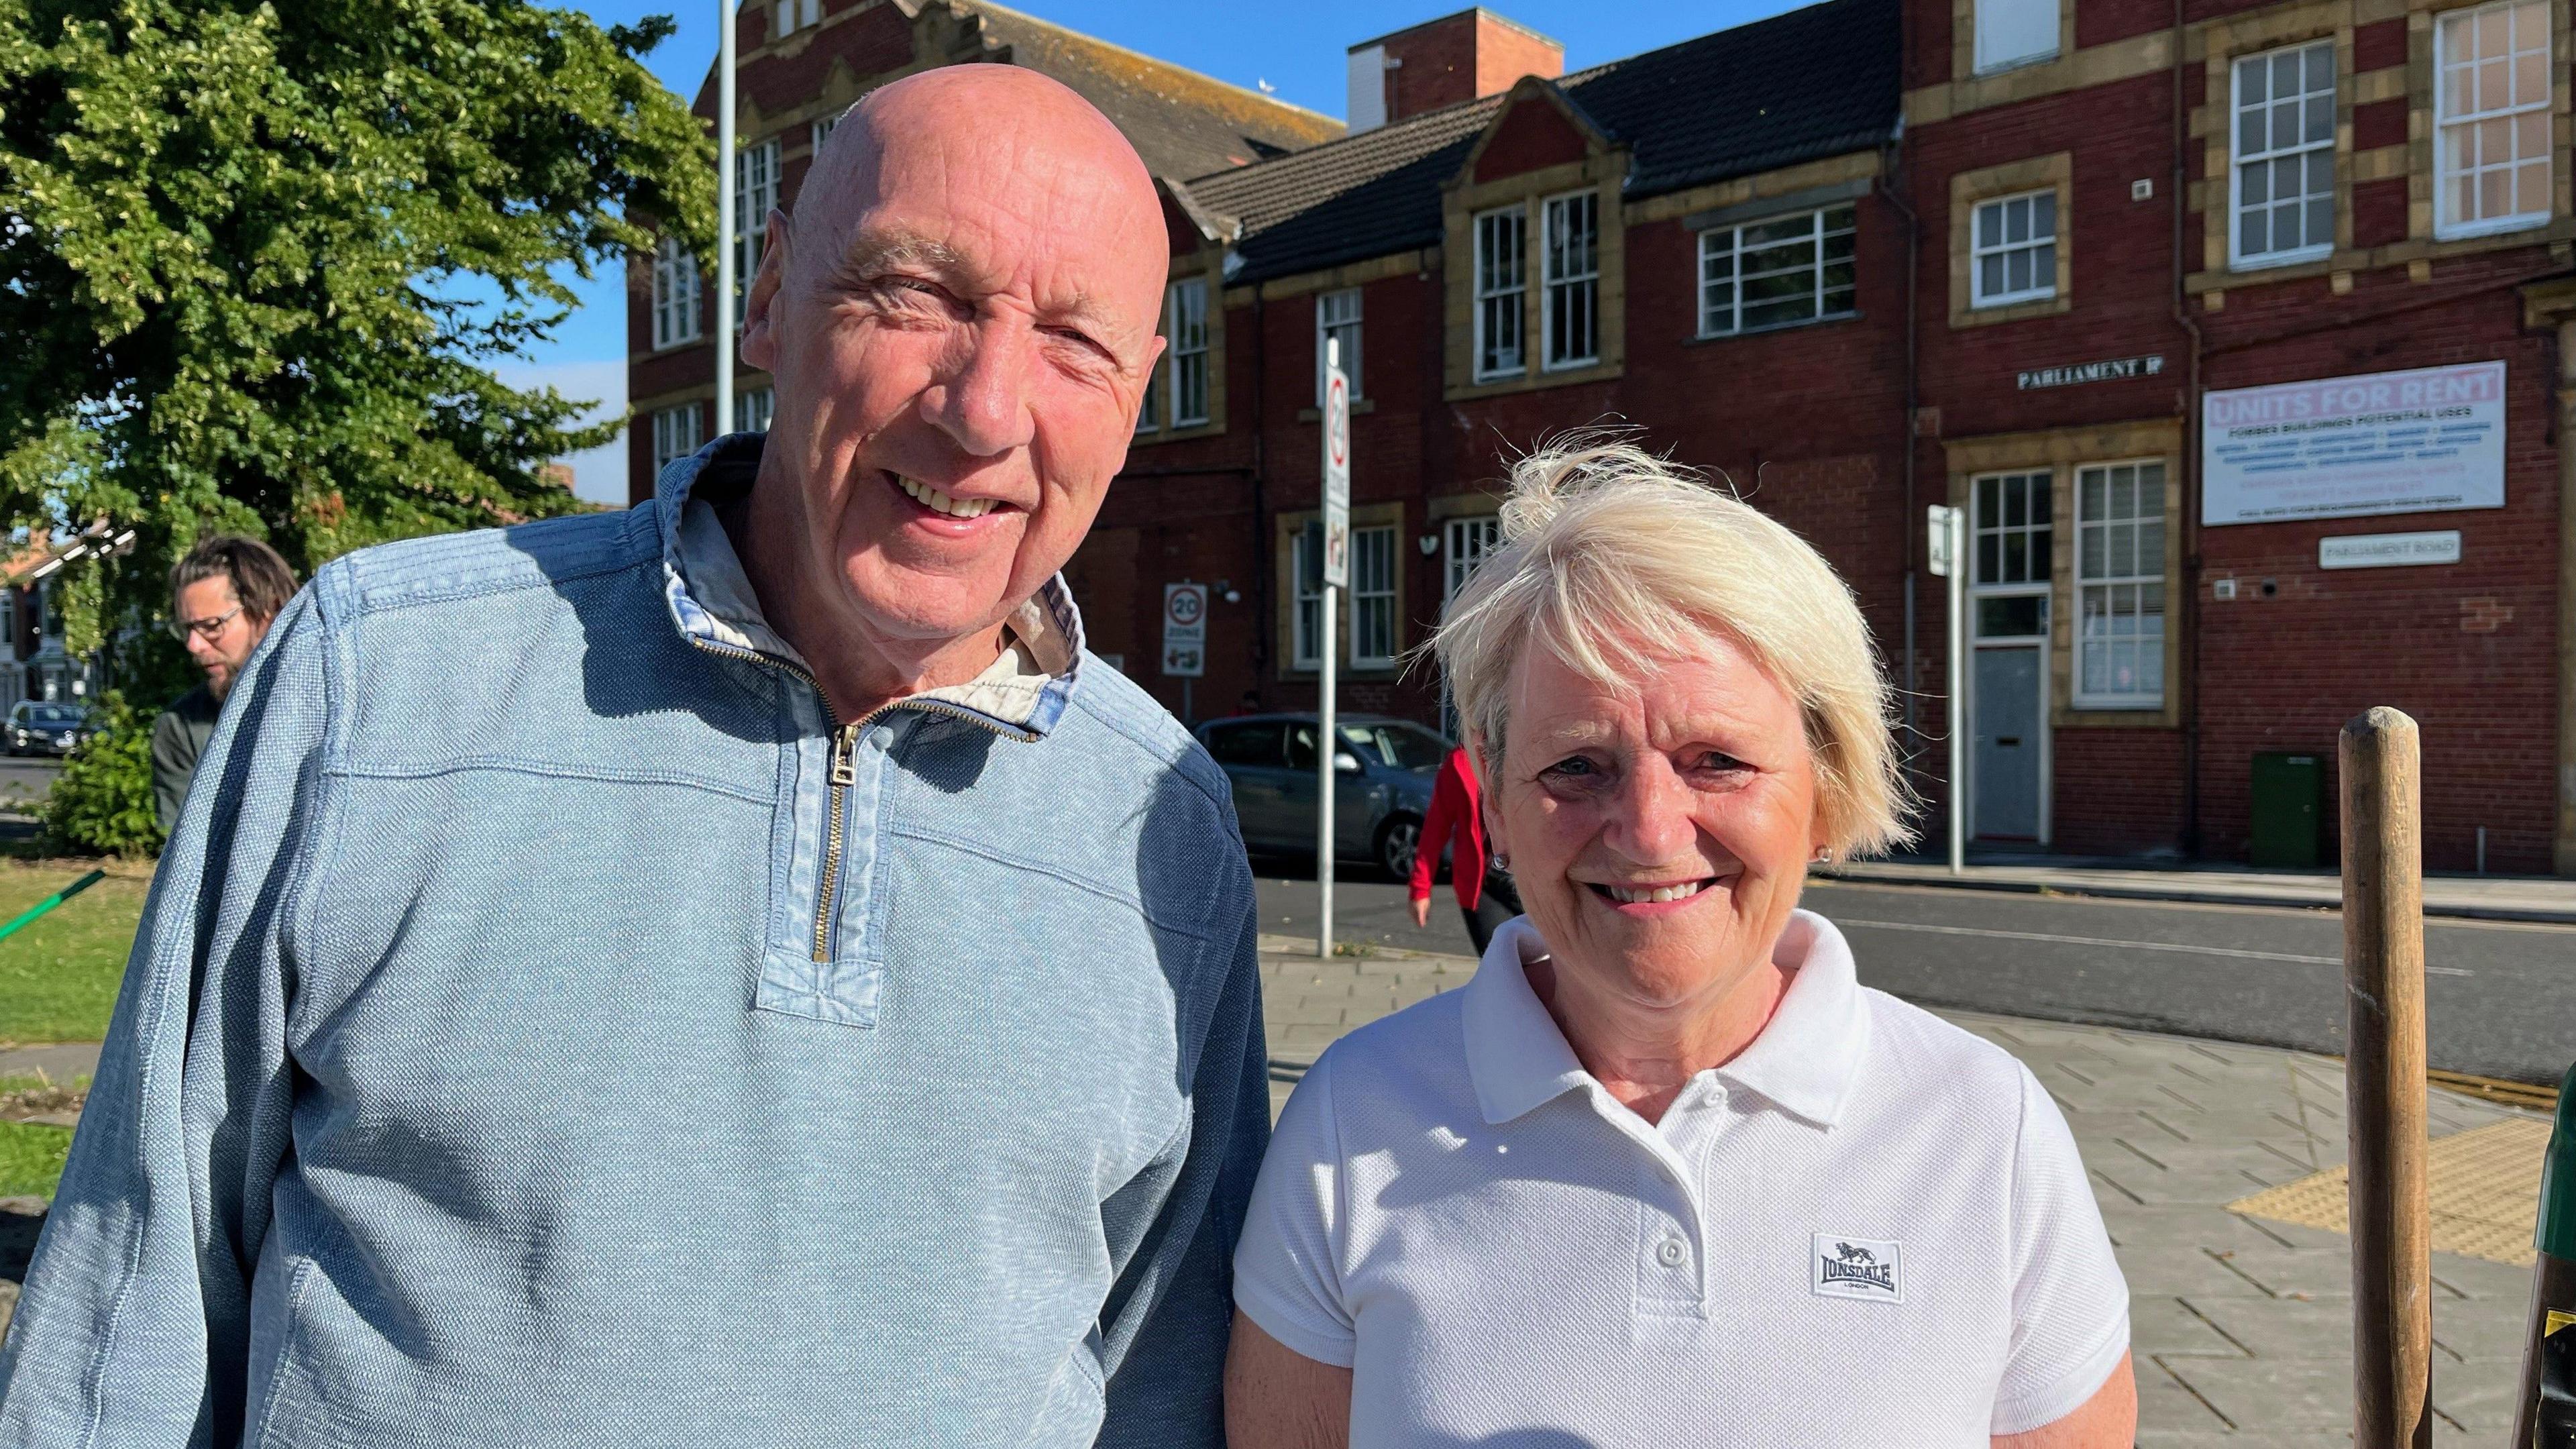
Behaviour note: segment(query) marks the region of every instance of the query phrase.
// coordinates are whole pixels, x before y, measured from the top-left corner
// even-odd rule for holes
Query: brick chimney
[[[1481,96],[1505,92],[1524,74],[1553,79],[1564,74],[1561,43],[1479,7],[1447,16],[1352,46],[1348,52],[1348,124],[1353,133]]]

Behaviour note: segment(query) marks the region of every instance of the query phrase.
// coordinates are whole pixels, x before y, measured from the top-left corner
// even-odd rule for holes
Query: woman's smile
[[[1634,918],[1654,918],[1676,914],[1720,894],[1715,888],[1731,878],[1707,876],[1656,881],[1610,882],[1579,881],[1596,903],[1623,916]]]

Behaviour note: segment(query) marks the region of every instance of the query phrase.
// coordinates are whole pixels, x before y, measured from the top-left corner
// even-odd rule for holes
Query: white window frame
[[[2520,230],[2547,223],[2555,208],[2555,153],[2552,90],[2562,79],[2554,59],[2553,12],[2547,0],[2503,0],[2496,4],[2443,12],[2434,18],[2434,179],[2437,239],[2458,239]],[[2468,172],[2473,188],[2476,178],[2501,169],[2511,185],[2515,173],[2532,159],[2516,144],[2512,161],[2488,165],[2482,153],[2484,135],[2498,127],[2506,137],[2525,127],[2525,118],[2536,118],[2540,141],[2537,157],[2542,166],[2541,209],[2464,219],[2458,215],[2453,184],[2460,172],[2448,159],[2451,138],[2460,132],[2481,155]],[[2464,61],[2454,55],[2456,27],[2475,26],[2480,17],[2500,12],[2507,14],[2507,51],[2502,57],[2480,56]],[[2485,105],[2484,84],[2477,72],[2483,65],[2497,65],[2512,98],[2501,106]],[[2539,95],[2524,99],[2515,60],[2535,52],[2541,57]],[[2522,45],[2517,33],[2525,10],[2540,15],[2541,38],[2537,53]],[[2451,114],[2455,78],[2470,87],[2476,109]]]
[[[1396,528],[1392,525],[1354,526],[1350,533],[1350,564],[1348,662],[1355,669],[1392,668],[1402,647],[1397,607],[1401,563]],[[1367,649],[1373,635],[1383,632],[1384,651]]]
[[[813,121],[810,128],[810,147],[815,153],[819,153],[820,147],[836,126],[840,115],[836,113]]]
[[[2161,458],[2144,458],[2078,465],[2074,478],[2072,559],[2074,624],[2071,698],[2075,708],[2105,710],[2155,710],[2163,708],[2168,682],[2163,676],[2171,598],[2167,595],[2166,553],[2173,541],[2166,536],[2167,462]],[[2154,690],[2087,689],[2087,662],[2096,648],[2114,649],[2125,640],[2138,651],[2134,657],[2141,670],[2151,658],[2157,683]],[[2088,480],[2101,477],[2107,498],[2117,470],[2130,469],[2138,508],[2127,518],[2087,517],[2085,503]],[[2130,531],[2131,567],[2123,573],[2110,566],[2116,554],[2116,529]],[[2126,615],[2139,626],[2126,637],[2115,632],[2124,589],[2131,605]],[[2152,558],[2139,557],[2138,535],[2152,522],[2157,539]],[[2087,569],[2087,545],[2098,532],[2101,538],[2102,565],[2098,572]],[[2097,594],[2106,598],[2100,617],[2112,625],[2097,633],[2092,603]],[[2158,604],[2151,617],[2143,604],[2143,589],[2155,589]],[[2152,636],[2145,629],[2150,616],[2155,624]]]
[[[2325,259],[2333,250],[2335,187],[2332,168],[2337,141],[2336,102],[2338,82],[2334,40],[2328,39],[2237,57],[2231,64],[2230,146],[2231,154],[2229,245],[2232,265],[2246,270]],[[2311,164],[2306,158],[2322,152],[2328,161],[2324,199],[2328,206],[2325,240],[2304,242],[2301,246],[2249,252],[2243,247],[2248,177],[2259,167],[2266,178],[2266,198],[2255,205],[2267,211],[2267,236],[2275,231],[2283,200],[2269,181],[2277,172],[2276,163],[2294,159],[2303,175]],[[2279,144],[2279,122],[2284,99],[2266,76],[2260,98],[2249,101],[2248,69],[2276,70],[2279,59],[2296,56],[2301,88],[2291,102],[2302,137],[2287,146]],[[2319,52],[2327,57],[2325,87],[2320,92],[2308,84],[2309,57]],[[2256,149],[2245,146],[2249,116],[2263,113],[2266,145]],[[2307,133],[2306,114],[2320,98],[2324,101],[2325,124],[2322,138]],[[2318,196],[2303,185],[2297,204],[2302,216]]]
[[[1542,263],[1542,367],[1549,372],[1569,370],[1599,363],[1600,316],[1599,309],[1600,214],[1598,191],[1588,189],[1546,198],[1542,207],[1542,228],[1546,243]],[[1579,351],[1571,350],[1571,341],[1561,335],[1560,311],[1571,314],[1579,308],[1589,345]],[[1579,247],[1574,243],[1577,214],[1589,220]]]
[[[738,332],[747,323],[745,303],[761,257],[769,212],[776,206],[779,194],[781,146],[776,136],[737,150],[735,160],[735,216],[736,226],[734,324]]]
[[[1972,305],[1979,309],[2054,298],[2057,294],[2057,260],[2063,240],[2055,187],[2043,188],[1980,200],[1972,204],[1970,220],[1970,274]],[[1990,256],[2007,256],[2020,251],[2036,251],[2047,248],[2047,266],[2033,265],[2035,285],[2027,289],[1990,294],[1985,291],[1982,262]],[[2047,198],[2050,208],[2050,230],[2044,241],[2037,231],[2034,219],[2030,236],[2021,240],[2002,239],[1991,245],[1983,241],[1982,217],[1991,209],[2003,214],[2008,234],[2010,208],[2016,204],[2028,204],[2035,219],[2037,200]]]
[[[1984,75],[2050,59],[2061,53],[2059,0],[1976,0],[1971,22],[1974,33],[1974,72]],[[2046,46],[2007,54],[2007,34],[2039,34],[2040,26],[2034,23],[2044,17]],[[2008,3],[2028,6],[2032,13],[2025,17],[2025,26],[2019,30],[1999,24],[1995,12]]]
[[[653,434],[656,477],[673,460],[693,455],[706,442],[703,433],[705,425],[702,404],[693,402],[658,410],[653,415]]]
[[[1473,259],[1473,299],[1472,376],[1480,382],[1526,375],[1528,364],[1526,298],[1528,284],[1527,247],[1527,208],[1522,204],[1480,212],[1471,219]],[[1509,363],[1488,366],[1488,315],[1509,321],[1512,337]],[[1506,279],[1497,246],[1490,245],[1507,235],[1510,239],[1509,275]]]
[[[659,351],[698,340],[701,335],[701,279],[698,265],[675,237],[665,236],[658,241],[654,254],[652,278],[652,350]]]
[[[2032,588],[2046,589],[2052,583],[2050,566],[2057,546],[2053,500],[2054,470],[2044,468],[2011,470],[1977,475],[1970,481],[1969,514],[1969,557],[1965,562],[1973,593],[2013,593]],[[2022,578],[2005,578],[2006,538],[2020,536],[2024,552]],[[1996,486],[1998,500],[2005,502],[1996,522],[1989,526],[1982,505],[1983,490],[1990,483]],[[2008,497],[2017,482],[2025,499],[2025,520],[2019,524],[2009,523]],[[1984,540],[1995,539],[1998,568],[1990,579],[1984,566]],[[2046,522],[2033,522],[2028,501],[2034,497],[2051,510]],[[2050,561],[2039,560],[2033,544],[2039,535],[2048,536]]]
[[[1322,527],[1320,519],[1307,521],[1291,537],[1291,668],[1301,671],[1320,671],[1323,657],[1320,641],[1322,584],[1321,565]]]
[[[1323,407],[1328,339],[1341,339],[1340,364],[1348,382],[1350,397],[1355,400],[1364,396],[1361,361],[1363,328],[1362,289],[1355,287],[1317,294],[1315,351],[1316,407]]]
[[[737,395],[734,417],[737,431],[766,433],[774,420],[775,396],[774,385],[741,390]]]
[[[1171,283],[1167,295],[1166,334],[1170,341],[1168,373],[1171,427],[1182,428],[1207,424],[1211,415],[1209,352],[1208,285],[1205,277],[1192,277]]]
[[[1774,269],[1749,280],[1744,271],[1746,254],[1760,254],[1788,244],[1791,238],[1780,238],[1748,249],[1743,242],[1746,231],[1777,226],[1798,218],[1797,212],[1708,229],[1699,233],[1699,335],[1704,338],[1743,335],[1857,316],[1856,207],[1848,203],[1807,213],[1811,254],[1813,316],[1743,326],[1745,281],[1787,274],[1797,269]],[[1829,288],[1824,278],[1837,262],[1852,267],[1851,281]],[[1720,286],[1727,288],[1726,325],[1715,325],[1713,293]],[[1837,238],[1852,238],[1853,249],[1844,257],[1828,258],[1826,249]],[[1724,259],[1725,276],[1713,275],[1713,264]]]
[[[810,29],[820,23],[820,0],[776,0],[772,7],[771,40],[783,39],[801,29]]]
[[[1502,546],[1499,515],[1484,514],[1449,519],[1445,527],[1443,607],[1452,602],[1474,572]]]

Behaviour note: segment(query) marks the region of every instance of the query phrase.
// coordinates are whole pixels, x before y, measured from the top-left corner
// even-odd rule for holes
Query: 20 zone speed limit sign
[[[1206,615],[1209,598],[1208,585],[1194,583],[1166,584],[1164,605],[1162,673],[1168,677],[1193,678],[1205,676]]]

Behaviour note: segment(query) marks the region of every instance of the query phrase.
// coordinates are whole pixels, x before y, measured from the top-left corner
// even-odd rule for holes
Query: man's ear
[[[765,371],[774,371],[778,342],[770,314],[773,303],[781,288],[792,248],[791,218],[779,208],[772,208],[767,217],[764,250],[746,302],[740,352],[743,362]]]

